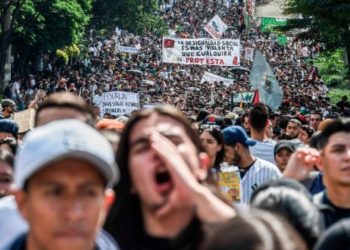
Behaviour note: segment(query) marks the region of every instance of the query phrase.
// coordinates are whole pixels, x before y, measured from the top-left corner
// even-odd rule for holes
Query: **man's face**
[[[320,161],[320,167],[324,172],[325,182],[326,186],[329,185],[337,185],[346,186],[350,187],[350,133],[342,132],[338,132],[329,137],[328,143],[321,152]]]
[[[169,198],[178,192],[175,188],[174,180],[165,163],[154,149],[150,146],[150,136],[156,131],[171,141],[174,145],[185,161],[190,167],[195,177],[200,170],[198,154],[196,148],[186,133],[182,124],[175,120],[169,117],[161,116],[155,114],[138,122],[131,131],[130,135],[129,170],[132,181],[132,191],[138,195],[141,201],[141,205],[143,209],[151,213],[155,213],[158,209],[167,204]],[[190,205],[184,200],[174,198],[177,208],[186,208]]]
[[[15,108],[14,107],[10,105],[10,106],[5,107],[5,109],[7,112],[7,113],[11,114],[15,112]]]
[[[225,161],[229,163],[230,165],[239,166],[241,159],[241,158],[235,147],[236,146],[226,145],[224,146],[225,154]]]
[[[288,122],[288,124],[286,130],[287,135],[291,136],[293,138],[297,138],[299,134],[300,130],[300,126],[296,123],[292,122]]]
[[[311,114],[310,117],[310,126],[314,128],[315,130],[316,132],[321,121],[322,120],[320,115],[318,114]]]
[[[283,172],[285,169],[290,157],[292,153],[288,148],[281,148],[276,154],[275,159],[277,167]]]
[[[11,186],[13,183],[13,168],[7,163],[3,161],[0,161],[0,198],[2,197],[10,194],[10,190]]]
[[[29,223],[28,245],[32,245],[33,249],[53,249],[57,250],[62,249],[94,249],[96,234],[101,227],[106,215],[110,199],[114,195],[105,193],[103,177],[90,163],[82,161],[70,159],[66,159],[50,165],[41,170],[31,178],[26,191],[17,191],[16,196],[17,204],[23,216]]]

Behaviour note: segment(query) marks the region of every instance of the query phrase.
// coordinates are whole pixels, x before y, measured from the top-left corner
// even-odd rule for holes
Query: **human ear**
[[[15,198],[17,205],[18,209],[23,217],[24,218],[27,220],[28,220],[28,206],[27,202],[28,202],[27,196],[28,196],[27,192],[22,191],[18,190],[17,190],[13,192],[13,194],[15,197]]]
[[[200,165],[198,170],[197,177],[200,181],[204,181],[207,177],[209,168],[210,168],[210,159],[207,153],[202,152],[202,153],[199,154],[199,161]]]
[[[114,202],[116,197],[115,194],[114,190],[112,189],[108,189],[105,191],[104,206],[104,208],[106,209],[107,213]]]

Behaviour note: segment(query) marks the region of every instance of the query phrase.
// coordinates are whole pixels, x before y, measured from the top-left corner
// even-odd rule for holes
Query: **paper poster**
[[[251,61],[255,60],[254,59],[254,49],[249,47],[246,47],[245,50],[245,59]]]
[[[28,109],[23,111],[15,113],[14,116],[14,121],[18,124],[19,128],[19,133],[23,133],[28,131],[34,128],[35,110],[33,109]]]
[[[137,93],[126,92],[116,91],[111,91],[113,92],[109,92],[103,93],[100,103],[100,107],[102,115],[102,117],[105,113],[109,113],[113,115],[118,116],[132,113],[132,111],[140,109],[140,105],[139,94]]]
[[[233,168],[236,170],[221,172],[219,172],[218,175],[219,182],[219,186],[222,192],[227,199],[232,202],[239,203],[241,200],[240,176],[238,168]]]

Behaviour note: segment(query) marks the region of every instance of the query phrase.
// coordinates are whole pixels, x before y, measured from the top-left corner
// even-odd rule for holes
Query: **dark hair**
[[[106,230],[114,236],[118,243],[121,249],[134,249],[141,239],[143,232],[143,222],[140,201],[136,194],[131,193],[132,182],[129,170],[129,166],[130,134],[135,125],[141,121],[155,114],[173,119],[182,125],[186,133],[197,149],[198,153],[205,152],[197,132],[193,130],[187,119],[179,111],[172,107],[164,105],[165,106],[157,106],[153,108],[140,110],[134,113],[132,117],[127,122],[121,136],[117,154],[117,162],[119,166],[121,178],[115,189],[117,190],[118,198],[116,202],[114,203],[105,225]]]
[[[205,129],[200,133],[202,134],[203,132],[207,132],[216,140],[219,145],[222,145],[222,149],[218,152],[217,153],[215,158],[214,167],[218,169],[219,168],[221,163],[224,162],[224,158],[225,154],[224,149],[224,143],[222,131],[216,128],[207,128],[209,129]]]
[[[265,104],[261,103],[256,103],[250,111],[249,115],[249,119],[252,129],[256,130],[257,132],[261,132],[265,129],[269,116],[268,108],[267,108]]]
[[[312,126],[307,125],[303,125],[302,124],[301,129],[307,133],[309,138],[311,138],[311,137],[314,133],[315,132],[314,128],[310,127]]]
[[[350,131],[350,119],[348,118],[339,118],[341,119],[336,119],[330,122],[328,126],[320,133],[317,142],[317,147],[318,149],[322,149],[327,145],[329,137],[336,133],[341,132],[345,132],[349,133]]]
[[[6,162],[12,169],[14,165],[14,155],[9,151],[5,149],[0,149],[0,161]]]
[[[321,112],[316,110],[312,110],[310,113],[310,117],[312,115],[319,115],[322,121],[323,116]]]
[[[207,239],[202,249],[205,250],[230,250],[234,249],[255,250],[265,249],[274,250],[302,250],[307,249],[304,242],[294,229],[282,218],[267,212],[256,210],[252,210],[250,213],[244,216],[237,216],[214,229]]]
[[[86,119],[85,123],[86,123],[91,126],[95,126],[96,118],[93,110],[91,106],[82,98],[67,92],[65,93],[55,93],[51,95],[39,105],[38,109],[35,115],[35,126],[37,126],[39,113],[43,110],[45,109],[52,108],[69,108],[80,112],[85,115]]]
[[[279,179],[267,184],[264,184],[257,189],[253,194],[251,198],[251,205],[254,207],[278,214],[286,219],[300,234],[304,239],[307,244],[309,249],[312,249],[321,233],[322,225],[321,220],[321,216],[315,205],[314,205],[308,192],[299,182],[287,179]]]
[[[17,145],[18,147],[17,140],[15,138],[9,137],[7,137],[1,140],[0,141],[0,145],[4,144],[8,145],[8,146],[10,149],[12,154],[15,155],[17,150]]]

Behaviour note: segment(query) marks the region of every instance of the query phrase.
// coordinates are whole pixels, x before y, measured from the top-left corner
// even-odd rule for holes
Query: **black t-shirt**
[[[314,197],[317,205],[318,205],[319,209],[323,216],[325,228],[329,227],[333,224],[341,220],[341,219],[350,218],[350,209],[342,208],[335,206],[329,199],[326,192],[325,190],[324,192],[320,193]]]
[[[344,250],[349,250],[350,248],[350,219],[344,219],[329,228],[322,236],[317,243],[316,247],[315,245],[315,250],[327,250],[331,249]]]
[[[191,224],[182,231],[177,237],[173,239],[165,238],[158,238],[150,236],[145,234],[137,249],[140,250],[193,250],[198,249],[201,242],[202,236],[202,231],[200,222],[196,219],[191,222]]]

